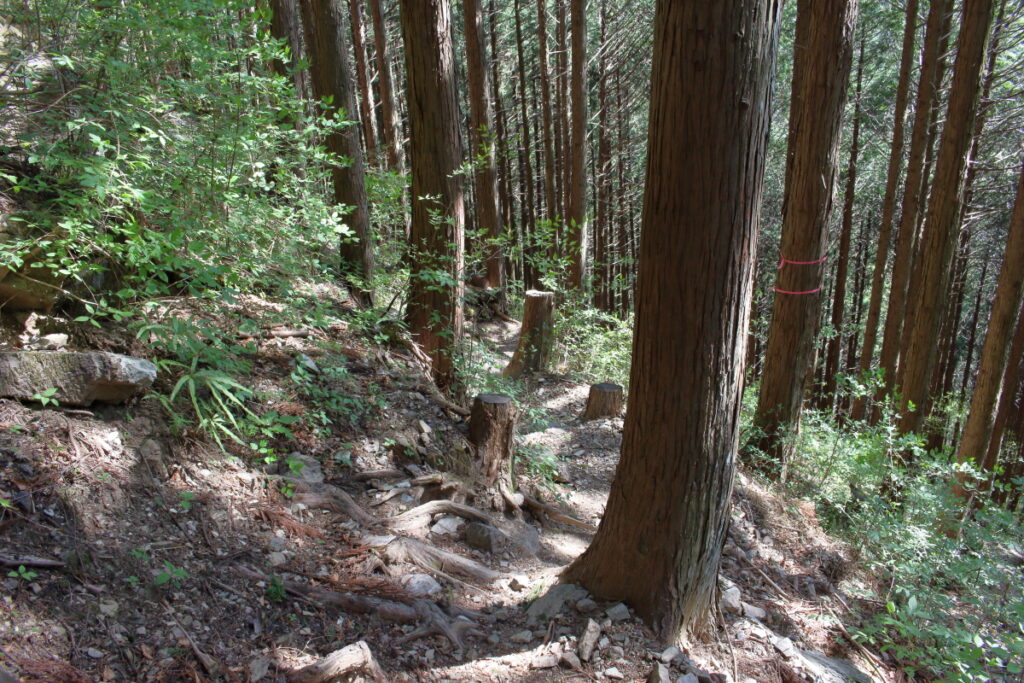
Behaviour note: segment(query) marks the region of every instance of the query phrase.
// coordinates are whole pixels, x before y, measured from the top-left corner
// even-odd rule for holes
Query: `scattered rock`
[[[646,683],[671,683],[671,674],[667,666],[663,663],[659,662],[647,677]]]
[[[320,372],[320,368],[311,357],[304,353],[297,354],[293,360],[293,364],[297,367],[301,367],[314,374],[318,374]]]
[[[792,641],[787,637],[776,636],[771,637],[772,645],[782,654],[787,658],[791,658],[798,654],[797,650]]]
[[[546,593],[532,602],[526,611],[528,623],[535,623],[539,620],[549,620],[562,612],[566,602],[574,602],[588,595],[586,590],[574,584],[555,584]]]
[[[462,518],[452,515],[447,515],[438,519],[430,529],[432,533],[442,536],[454,536],[458,534],[459,530],[463,523]]]
[[[279,462],[279,473],[293,479],[300,480],[312,484],[323,483],[324,477],[321,464],[317,459],[299,452],[293,452]]]
[[[672,645],[667,648],[660,654],[659,659],[662,664],[670,664],[678,658],[682,658],[683,654],[679,647]]]
[[[535,527],[519,519],[513,520],[498,520],[495,525],[502,535],[501,540],[508,545],[509,549],[520,555],[535,557],[541,551],[541,542],[539,533]]]
[[[69,339],[68,334],[58,333],[54,333],[41,336],[29,344],[28,348],[39,350],[59,350],[67,346]]]
[[[462,537],[465,543],[471,547],[489,553],[494,553],[500,549],[502,538],[501,532],[497,529],[489,525],[479,522],[472,522],[463,526],[462,533]]]
[[[747,618],[759,620],[764,620],[767,616],[767,612],[763,609],[745,602],[741,602],[743,613]]]
[[[405,576],[401,581],[402,585],[412,594],[418,596],[428,596],[436,594],[442,590],[442,587],[430,574],[418,573]]]
[[[624,679],[624,676],[619,669],[613,666],[609,668],[604,671],[604,675],[611,679],[616,680],[620,680]]]
[[[534,637],[533,632],[527,629],[525,629],[512,635],[509,639],[512,643],[525,644],[531,642]]]
[[[582,661],[589,662],[593,654],[596,645],[601,633],[600,625],[592,619],[588,619],[586,626],[583,633],[579,638],[577,652],[578,650],[579,657]]]
[[[688,672],[677,679],[676,683],[700,683],[699,679],[696,675],[691,672]]]
[[[739,588],[735,586],[731,586],[722,592],[721,597],[721,605],[723,610],[730,613],[737,614],[741,613],[742,609],[741,596]]]
[[[22,400],[33,400],[34,396],[56,389],[48,398],[56,399],[61,405],[76,406],[90,406],[93,402],[120,403],[148,389],[156,378],[157,367],[147,360],[105,352],[64,352],[18,351],[0,353],[0,396]]]
[[[531,664],[531,668],[538,669],[542,669],[553,668],[558,666],[560,659],[558,655],[554,654],[547,654],[536,657]]]
[[[419,420],[418,425],[421,433],[426,434],[430,434],[432,431],[431,427],[423,420]]]
[[[268,556],[268,563],[272,566],[277,567],[285,564],[286,560],[285,555],[281,552],[271,552]]]
[[[623,603],[619,603],[608,609],[606,613],[609,619],[614,622],[625,620],[629,618],[630,616],[629,608]]]
[[[518,592],[520,592],[527,589],[529,585],[529,579],[524,575],[516,575],[511,577],[508,585],[511,590]]]
[[[839,658],[828,657],[818,652],[797,649],[803,657],[805,668],[814,675],[815,679],[824,683],[846,683],[850,681],[857,683],[871,683],[871,677],[854,665],[850,660]]]
[[[598,610],[598,604],[591,598],[587,597],[577,601],[575,607],[580,614],[588,615],[595,614]]]
[[[99,650],[95,648],[89,648],[85,651],[89,658],[96,659],[100,659],[104,657],[104,653]]]
[[[561,653],[560,661],[561,665],[578,671],[582,669],[582,664],[579,657],[575,653],[570,650],[567,650]]]

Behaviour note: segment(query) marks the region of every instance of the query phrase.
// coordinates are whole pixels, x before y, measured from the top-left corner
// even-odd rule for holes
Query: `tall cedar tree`
[[[376,138],[373,112],[375,108],[372,91],[369,85],[369,75],[367,62],[364,29],[360,0],[349,0],[350,18],[350,23],[353,39],[353,47],[357,80],[360,95],[359,102],[364,141],[368,162],[372,163],[376,158]]]
[[[400,122],[395,99],[392,75],[387,42],[387,28],[381,6],[381,0],[370,0],[371,17],[374,31],[375,50],[382,118],[382,130],[386,152],[387,166],[390,171],[404,172],[404,160]]]
[[[301,3],[304,27],[312,58],[311,69],[314,94],[322,103],[327,97],[334,103],[336,114],[351,117],[357,115],[356,98],[348,58],[348,49],[344,36],[342,0],[306,0]],[[349,160],[345,165],[336,164],[331,168],[334,198],[337,203],[352,208],[345,221],[356,239],[342,239],[341,250],[345,270],[364,286],[368,286],[373,274],[374,265],[373,246],[368,214],[363,159],[360,143],[360,132],[358,126],[345,126],[327,136],[327,147],[336,157]],[[354,297],[363,305],[372,304],[372,294],[357,287],[352,289]]]
[[[571,118],[571,140],[568,203],[566,218],[566,246],[569,258],[569,288],[580,289],[583,284],[584,262],[584,237],[586,233],[586,184],[585,169],[587,109],[586,102],[586,35],[585,0],[570,0],[571,45],[572,49],[570,86]]]
[[[414,338],[431,358],[434,379],[442,389],[451,389],[454,381],[454,353],[463,325],[464,196],[459,169],[463,162],[451,27],[451,16],[448,0],[401,0],[401,22],[406,61],[412,180],[411,267],[407,319]]]
[[[899,427],[901,433],[920,432],[928,398],[927,393],[936,356],[935,338],[938,334],[958,228],[965,171],[978,105],[982,67],[993,13],[993,0],[965,0],[954,73],[922,240],[920,286],[914,289],[916,303],[913,319],[908,320],[906,354],[900,377],[903,395],[902,412]]]
[[[900,68],[896,94],[893,124],[893,134],[887,171],[885,191],[883,199],[881,221],[873,269],[870,296],[858,370],[863,374],[869,372],[872,366],[881,316],[881,309],[885,278],[895,213],[897,188],[902,166],[905,134],[905,117],[909,92],[910,74],[913,64],[914,46],[917,22],[917,0],[908,0],[906,9]],[[857,397],[850,416],[855,420],[863,419],[866,411],[866,397]]]
[[[472,155],[474,160],[478,226],[485,239],[485,262],[488,287],[504,290],[504,276],[503,251],[499,242],[501,235],[501,215],[498,206],[491,110],[488,95],[488,75],[483,22],[480,0],[463,0],[465,43],[469,89]]]
[[[753,0],[685,3],[659,0],[656,7],[648,156],[629,402],[621,457],[601,525],[589,548],[566,572],[566,580],[577,581],[602,598],[628,601],[664,642],[706,625],[716,586],[721,549],[728,524],[737,443],[745,332],[748,321],[756,238],[769,127],[770,97],[781,5]]]
[[[957,455],[960,461],[975,461],[982,465],[992,436],[997,403],[1002,392],[1013,391],[1017,388],[1001,386],[1005,374],[1011,337],[1024,289],[1024,170],[1022,170],[1005,252],[986,335],[970,409]]]
[[[857,12],[857,0],[800,0],[798,7],[786,172],[786,190],[775,300],[755,421],[760,430],[759,448],[768,456],[770,465],[784,476],[786,463],[794,445],[791,436],[798,430],[806,382],[813,366],[814,343],[820,317],[822,272],[835,180],[842,119],[847,93]]]

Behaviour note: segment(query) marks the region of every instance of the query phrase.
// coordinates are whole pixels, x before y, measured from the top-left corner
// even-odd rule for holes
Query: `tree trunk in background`
[[[306,82],[305,71],[295,67],[303,55],[302,44],[302,26],[297,9],[296,0],[271,0],[270,5],[272,14],[271,21],[271,35],[276,39],[285,41],[289,47],[290,53],[290,58],[287,63],[275,59],[272,64],[276,73],[283,77],[292,79],[294,84],[297,96],[304,101],[309,97],[309,88]]]
[[[992,438],[994,421],[1000,394],[1004,389],[1002,381],[1007,369],[1007,362],[1011,336],[1024,292],[1024,170],[1018,184],[1016,203],[1009,230],[1005,252],[990,316],[970,408],[957,454],[958,462],[983,461]]]
[[[917,20],[917,0],[908,0],[907,5],[898,83],[895,103],[892,144],[888,165],[877,249],[874,262],[871,291],[860,361],[859,370],[862,375],[871,371],[877,338],[885,280],[886,269],[894,219],[897,189],[902,163],[905,132],[905,120],[914,50]],[[866,414],[867,396],[856,399],[850,417],[855,420],[862,420]]]
[[[331,169],[334,198],[336,203],[352,208],[344,220],[356,239],[343,239],[340,248],[345,274],[349,280],[353,297],[362,305],[372,305],[372,295],[369,290],[374,268],[372,235],[370,231],[359,126],[347,126],[328,135],[326,140],[329,151],[338,157],[350,160],[347,166],[333,165]],[[317,101],[330,96],[335,108],[333,113],[341,112],[350,117],[356,114],[356,98],[348,61],[348,49],[344,37],[343,10],[339,0],[308,0],[302,3],[303,21],[311,54],[311,69],[313,88]]]
[[[548,61],[547,40],[547,21],[546,0],[537,0],[539,59],[539,79],[541,88],[542,131],[539,137],[543,144],[544,160],[544,190],[546,218],[552,220],[559,214],[555,196],[555,161],[553,148],[552,131],[550,72]],[[554,239],[550,247],[554,253]]]
[[[962,320],[966,288],[967,271],[971,250],[970,242],[971,230],[967,229],[963,233],[964,237],[963,244],[958,254],[958,259],[954,276],[956,280],[956,287],[953,295],[954,305],[950,326],[947,352],[942,383],[938,393],[944,395],[948,395],[952,393],[958,356],[958,338]]]
[[[984,458],[981,464],[982,471],[989,473],[993,472],[999,457],[1006,427],[1012,414],[1017,409],[1016,398],[1020,390],[1021,366],[1021,361],[1024,356],[1024,307],[1017,311],[1017,327],[1011,347],[1002,381],[1002,389],[1000,393],[998,409],[992,431],[992,435]]]
[[[927,181],[924,166],[928,135],[928,127],[932,109],[937,105],[938,89],[941,79],[938,69],[943,21],[950,0],[933,0],[928,15],[909,154],[902,209],[891,281],[889,300],[879,364],[884,371],[883,384],[875,394],[876,407],[872,417],[873,422],[879,417],[878,403],[891,393],[894,385],[906,309],[906,299],[915,250],[917,217],[924,200]]]
[[[461,177],[457,173],[463,162],[460,134],[450,9],[447,0],[401,0],[401,24],[406,57],[407,85],[411,145],[412,203],[410,288],[407,319],[414,338],[431,358],[433,375],[439,387],[446,391],[454,382],[454,355],[463,325],[463,277],[464,201]]]
[[[565,579],[578,582],[601,599],[628,601],[663,642],[673,641],[683,632],[701,630],[710,623],[721,550],[728,524],[738,434],[744,348],[769,127],[770,95],[779,20],[779,4],[753,1],[684,3],[658,0],[656,8],[647,173],[631,381],[621,458],[600,527],[589,548],[566,570]],[[709,188],[714,194],[679,191],[691,187]],[[694,286],[692,273],[700,273],[701,286]]]
[[[515,227],[511,187],[511,171],[508,160],[505,112],[501,96],[498,66],[500,62],[498,48],[495,0],[489,0],[489,36],[491,52],[491,81],[492,97],[494,105],[495,137],[499,170],[498,183],[500,199],[498,205],[501,212],[501,224],[510,236],[515,234]],[[503,255],[504,279],[508,274],[509,266]]]
[[[530,157],[531,141],[526,93],[527,86],[520,7],[520,0],[515,0],[514,4],[520,98],[521,133],[522,137],[520,152],[523,158],[523,175],[520,179],[520,192],[525,191],[525,200],[522,204],[522,226],[523,242],[522,246],[523,262],[523,287],[534,288],[538,285],[535,265],[533,261],[534,255],[534,246],[532,242],[534,237],[536,216],[534,198],[533,166]]]
[[[840,365],[840,360],[843,338],[843,326],[845,309],[846,285],[851,240],[859,147],[861,96],[864,56],[864,41],[862,37],[858,60],[852,139],[847,171],[839,250],[836,271],[835,288],[832,301],[831,324],[835,334],[828,344],[825,372],[824,392],[827,403],[834,406]]]
[[[585,168],[587,112],[585,79],[586,57],[586,35],[585,0],[570,0],[571,45],[572,49],[570,89],[571,115],[571,165],[569,177],[569,199],[566,217],[566,247],[569,258],[568,288],[580,290],[583,285],[586,226],[586,179]]]
[[[618,259],[620,266],[619,316],[624,319],[629,313],[632,292],[633,270],[635,263],[631,258],[630,247],[629,212],[626,194],[626,166],[630,141],[620,75],[616,71],[617,134],[619,150],[617,161],[617,189],[616,202],[618,225]]]
[[[353,39],[353,46],[357,79],[360,96],[359,101],[363,135],[368,161],[376,159],[377,150],[376,137],[374,126],[374,103],[371,89],[369,85],[368,67],[366,57],[365,37],[361,6],[359,0],[349,0],[350,18],[350,23]]]
[[[597,169],[594,175],[596,182],[596,217],[594,225],[595,244],[594,250],[593,305],[601,311],[611,311],[609,284],[610,280],[611,240],[610,210],[611,198],[611,143],[608,92],[607,17],[606,0],[601,0],[600,11],[600,45],[599,50],[598,135],[596,161]]]
[[[560,0],[555,3],[556,11],[556,37],[558,54],[557,60],[558,126],[561,132],[560,149],[558,156],[560,160],[559,196],[557,200],[560,208],[559,214],[562,220],[559,226],[559,253],[565,251],[561,242],[564,224],[569,208],[569,194],[571,162],[571,130],[569,112],[569,62],[568,27],[564,0]]]
[[[928,399],[927,392],[936,354],[935,340],[941,320],[942,297],[946,290],[959,222],[963,185],[979,98],[981,74],[992,16],[993,0],[965,0],[953,79],[922,242],[920,287],[913,290],[917,303],[913,320],[909,320],[907,353],[901,374],[902,402],[899,429],[902,434],[920,431]],[[912,403],[917,407],[912,411],[907,408]]]
[[[842,123],[850,70],[857,5],[853,0],[799,0],[798,8],[786,175],[786,191],[775,300],[755,421],[760,431],[759,446],[782,477],[794,445],[793,435],[798,431],[806,380],[813,367],[813,348],[820,318],[822,274]]]
[[[977,288],[971,321],[968,327],[969,331],[964,368],[962,375],[958,398],[958,403],[964,403],[968,387],[970,383],[979,320],[989,263],[989,259],[987,255],[983,261]]]
[[[463,10],[465,26],[465,45],[469,86],[472,156],[475,160],[475,179],[478,225],[485,238],[487,287],[503,291],[505,287],[503,247],[500,242],[502,235],[502,225],[497,202],[494,144],[491,122],[492,118],[488,98],[488,77],[482,14],[479,0],[463,0]]]
[[[401,129],[396,106],[387,43],[387,29],[381,9],[381,0],[369,0],[374,31],[374,40],[376,51],[376,61],[378,73],[378,83],[381,105],[383,138],[386,149],[387,166],[390,171],[404,172],[404,160]]]

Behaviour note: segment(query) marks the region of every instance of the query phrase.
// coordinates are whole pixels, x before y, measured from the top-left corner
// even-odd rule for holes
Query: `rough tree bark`
[[[749,313],[755,245],[769,127],[770,95],[781,4],[752,1],[683,3],[659,0],[656,6],[647,170],[631,381],[621,458],[601,525],[588,550],[567,569],[564,579],[578,582],[603,599],[628,601],[662,641],[674,641],[680,633],[705,627],[714,595],[721,550],[728,522],[737,443],[744,342]]]
[[[952,86],[937,160],[934,180],[922,239],[920,287],[915,289],[915,317],[908,321],[907,353],[901,374],[902,400],[899,429],[902,434],[920,431],[928,398],[927,393],[936,355],[935,340],[941,320],[942,296],[946,290],[958,227],[967,156],[971,146],[974,120],[977,112],[982,68],[993,12],[993,0],[965,0]],[[908,410],[910,403],[916,405],[916,410]]]
[[[607,417],[616,417],[620,415],[623,403],[623,386],[616,384],[608,383],[591,384],[585,409],[581,417],[582,422]]]
[[[334,198],[337,203],[352,208],[345,221],[354,234],[355,240],[343,239],[340,248],[353,297],[362,305],[372,305],[372,293],[367,289],[372,279],[374,267],[373,246],[368,213],[363,160],[358,126],[348,126],[327,136],[327,147],[336,156],[350,160],[349,165],[334,164],[331,169]],[[308,0],[301,4],[305,30],[312,57],[311,72],[314,92],[318,100],[331,97],[336,111],[350,117],[356,114],[356,99],[348,59],[348,49],[344,37],[343,10],[339,0]]]
[[[378,81],[382,118],[382,130],[386,152],[388,169],[397,172],[404,172],[404,159],[401,130],[395,100],[391,69],[387,44],[387,29],[381,9],[381,0],[370,0],[371,17],[374,30],[375,53],[378,75]]]
[[[547,19],[546,0],[537,0],[537,15],[538,19],[537,34],[539,50],[538,54],[540,74],[539,78],[541,89],[542,130],[540,137],[543,143],[544,161],[544,190],[546,217],[550,220],[554,220],[560,213],[556,205],[555,192],[555,159],[553,147],[550,76],[548,60],[547,37]]]
[[[449,0],[401,0],[401,22],[406,58],[408,105],[411,142],[412,202],[410,290],[406,317],[414,338],[431,358],[433,378],[442,390],[451,389],[454,381],[454,353],[462,331],[463,319],[464,195],[458,170],[463,162],[460,134]]]
[[[495,166],[494,141],[492,140],[491,111],[488,95],[488,75],[483,22],[480,0],[463,0],[463,8],[469,91],[471,131],[471,154],[475,161],[475,179],[478,225],[485,237],[484,250],[488,288],[499,290],[503,309],[505,280],[504,273],[504,255],[500,240],[502,227],[498,205]]]
[[[1002,381],[1005,374],[1011,338],[1024,289],[1024,170],[1018,184],[1015,207],[1011,221],[1006,247],[980,360],[980,364],[970,408],[957,453],[958,462],[973,461],[982,462],[991,440],[997,403],[1004,388]]]
[[[364,29],[360,0],[349,0],[350,18],[350,23],[353,39],[353,46],[358,87],[360,94],[359,102],[364,142],[369,163],[377,158],[377,147],[373,113],[375,108],[372,91],[369,85],[368,65],[366,59],[366,51]]]
[[[517,347],[512,358],[502,374],[514,378],[545,370],[554,341],[552,324],[554,307],[554,293],[529,290],[525,294],[524,310],[520,334]]]
[[[784,477],[786,464],[794,446],[792,435],[798,431],[805,387],[813,365],[813,348],[820,317],[822,276],[829,219],[831,213],[841,127],[850,71],[857,4],[851,0],[799,0],[798,9],[786,175],[786,190],[776,292],[758,403],[754,421],[760,431],[759,447],[768,457],[767,468]]]
[[[501,394],[481,394],[475,397],[471,410],[469,438],[476,448],[477,465],[483,482],[488,487],[493,486],[509,466],[514,446],[514,433],[517,414],[515,405],[509,396]]]
[[[887,263],[895,212],[897,188],[902,165],[905,130],[904,120],[906,112],[917,22],[917,0],[908,0],[906,9],[900,68],[895,104],[892,142],[886,177],[886,184],[882,207],[882,215],[873,269],[870,297],[859,366],[859,371],[863,374],[871,370],[877,339]],[[867,397],[859,397],[855,400],[850,417],[855,420],[862,420],[866,412]]]
[[[566,216],[566,247],[569,258],[568,288],[582,289],[584,269],[584,237],[586,233],[586,198],[585,183],[586,124],[587,118],[585,79],[586,55],[586,35],[585,0],[570,0],[571,46],[572,50],[570,87],[571,117],[571,138],[569,186],[569,198]]]

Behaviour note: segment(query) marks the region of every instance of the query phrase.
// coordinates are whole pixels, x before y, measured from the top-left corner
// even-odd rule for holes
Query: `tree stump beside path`
[[[554,292],[545,292],[529,289],[525,294],[524,309],[519,341],[513,356],[508,365],[502,372],[503,376],[517,378],[523,375],[544,370],[547,365],[553,345],[554,334],[553,330]]]
[[[586,406],[581,418],[582,422],[606,417],[616,417],[621,414],[623,402],[623,386],[611,383],[599,383],[591,385]]]
[[[481,394],[475,397],[471,410],[469,429],[469,437],[477,451],[476,458],[483,481],[488,487],[493,486],[510,463],[514,445],[514,434],[517,412],[515,405],[510,396],[500,394]]]

